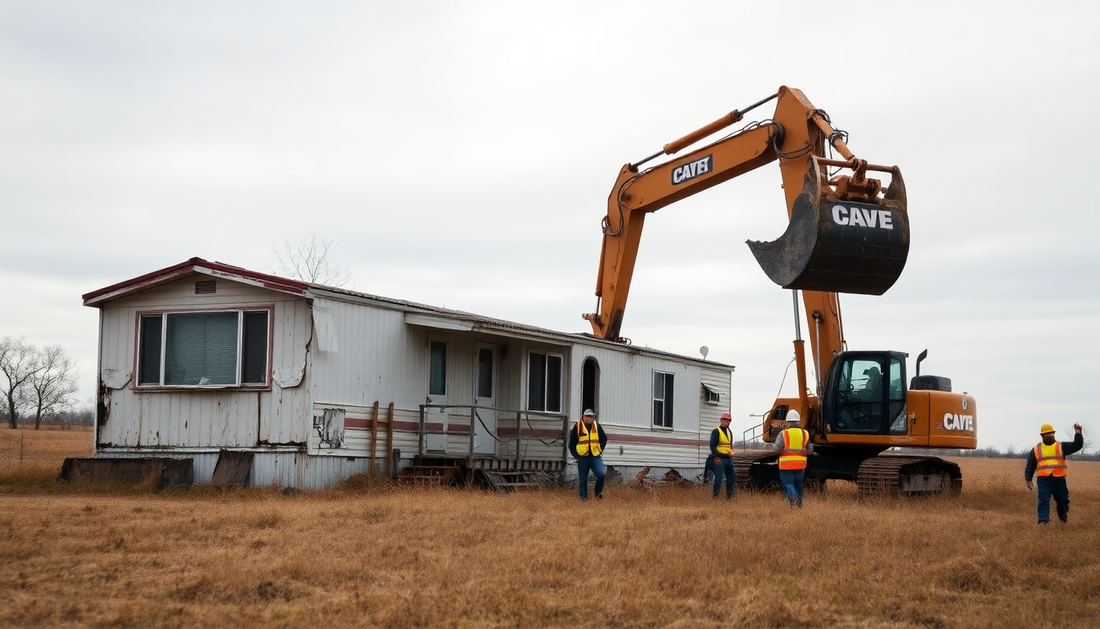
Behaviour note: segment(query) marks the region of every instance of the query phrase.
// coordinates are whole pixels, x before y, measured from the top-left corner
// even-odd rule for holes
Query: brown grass
[[[23,488],[47,489],[54,484],[64,459],[70,457],[92,457],[93,435],[91,427],[74,427],[65,429],[55,426],[43,426],[37,430],[25,427],[12,430],[6,426],[0,427],[0,486],[15,486]]]
[[[286,496],[273,489],[221,490],[198,486],[186,492],[91,493],[72,488],[28,489],[16,483],[0,484],[0,595],[0,626],[11,627],[750,627],[1094,627],[1100,621],[1100,463],[1071,462],[1071,524],[1035,527],[1034,495],[1022,486],[1022,460],[962,459],[966,485],[961,496],[914,501],[861,499],[844,483],[808,498],[805,510],[791,510],[777,494],[743,494],[733,503],[711,501],[708,489],[609,487],[606,500],[582,504],[566,489],[502,496],[485,492],[357,484],[354,488]]]

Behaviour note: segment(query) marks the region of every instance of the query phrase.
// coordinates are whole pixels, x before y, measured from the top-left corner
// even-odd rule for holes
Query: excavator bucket
[[[747,241],[759,264],[773,282],[785,288],[812,291],[880,295],[887,291],[899,277],[906,263],[909,246],[909,226],[903,180],[896,168],[884,197],[876,202],[856,202],[839,199],[828,185],[823,195],[816,165],[807,174],[803,191],[794,201],[789,226],[780,238],[771,242]]]

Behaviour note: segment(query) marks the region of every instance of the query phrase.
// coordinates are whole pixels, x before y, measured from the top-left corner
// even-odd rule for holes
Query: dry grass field
[[[52,481],[59,467],[0,469],[0,627],[921,627],[1100,627],[1100,463],[1070,461],[1071,523],[1040,528],[1034,524],[1034,495],[1022,485],[1022,460],[962,459],[966,487],[957,498],[864,500],[843,482],[809,497],[805,509],[792,511],[777,494],[742,494],[732,503],[711,501],[708,489],[609,487],[606,500],[582,504],[566,489],[503,496],[481,491],[352,484],[338,490],[285,496],[273,489],[161,491],[57,486]]]
[[[67,457],[88,457],[92,455],[93,436],[91,427],[77,427],[62,429],[56,426],[44,426],[37,431],[30,427],[11,430],[5,424],[0,427],[0,478],[11,478],[15,475],[33,475],[37,472],[49,468],[59,470],[62,462]]]

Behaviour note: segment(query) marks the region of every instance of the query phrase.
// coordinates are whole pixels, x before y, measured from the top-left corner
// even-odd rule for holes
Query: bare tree
[[[14,429],[18,428],[18,412],[25,403],[25,394],[24,387],[40,368],[37,352],[34,346],[26,342],[25,336],[18,339],[7,336],[0,343],[0,374],[6,378],[6,383],[0,380],[0,394],[6,404],[9,424],[10,428]]]
[[[68,409],[73,403],[72,396],[79,388],[77,382],[79,375],[72,360],[60,345],[45,346],[38,356],[38,370],[31,375],[27,393],[35,413],[35,430],[39,429],[44,415]]]
[[[277,261],[276,272],[307,282],[336,287],[342,287],[352,279],[351,271],[334,263],[330,258],[336,247],[332,240],[323,239],[314,234],[307,237],[302,237],[296,245],[285,239],[281,246],[274,246],[273,251]]]

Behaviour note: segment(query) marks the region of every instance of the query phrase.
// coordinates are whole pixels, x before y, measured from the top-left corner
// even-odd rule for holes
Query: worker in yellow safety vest
[[[727,412],[720,415],[720,425],[712,430],[709,442],[714,475],[713,484],[713,498],[718,498],[724,478],[726,482],[726,500],[733,500],[735,489],[735,469],[732,457],[732,433],[730,429],[731,414]]]
[[[606,446],[607,436],[603,429],[596,421],[595,412],[587,408],[582,415],[582,421],[577,422],[570,434],[569,443],[570,450],[576,461],[578,472],[578,492],[581,500],[587,500],[588,494],[588,478],[590,473],[596,476],[594,492],[597,499],[602,499],[606,470],[602,457],[602,453]]]
[[[776,441],[777,448],[780,450],[779,465],[780,482],[783,487],[790,505],[799,507],[803,507],[805,471],[807,464],[807,456],[812,452],[813,448],[808,431],[800,427],[798,420],[788,422],[788,428],[782,431]]]
[[[1030,451],[1025,468],[1025,481],[1029,490],[1034,488],[1032,478],[1035,474],[1038,486],[1038,496],[1037,513],[1039,525],[1046,525],[1049,521],[1051,496],[1055,500],[1058,517],[1062,523],[1067,522],[1070,502],[1066,478],[1068,469],[1064,458],[1083,449],[1083,437],[1081,424],[1074,424],[1075,435],[1073,442],[1056,442],[1055,437],[1055,428],[1050,424],[1045,424],[1039,429],[1042,441]]]

